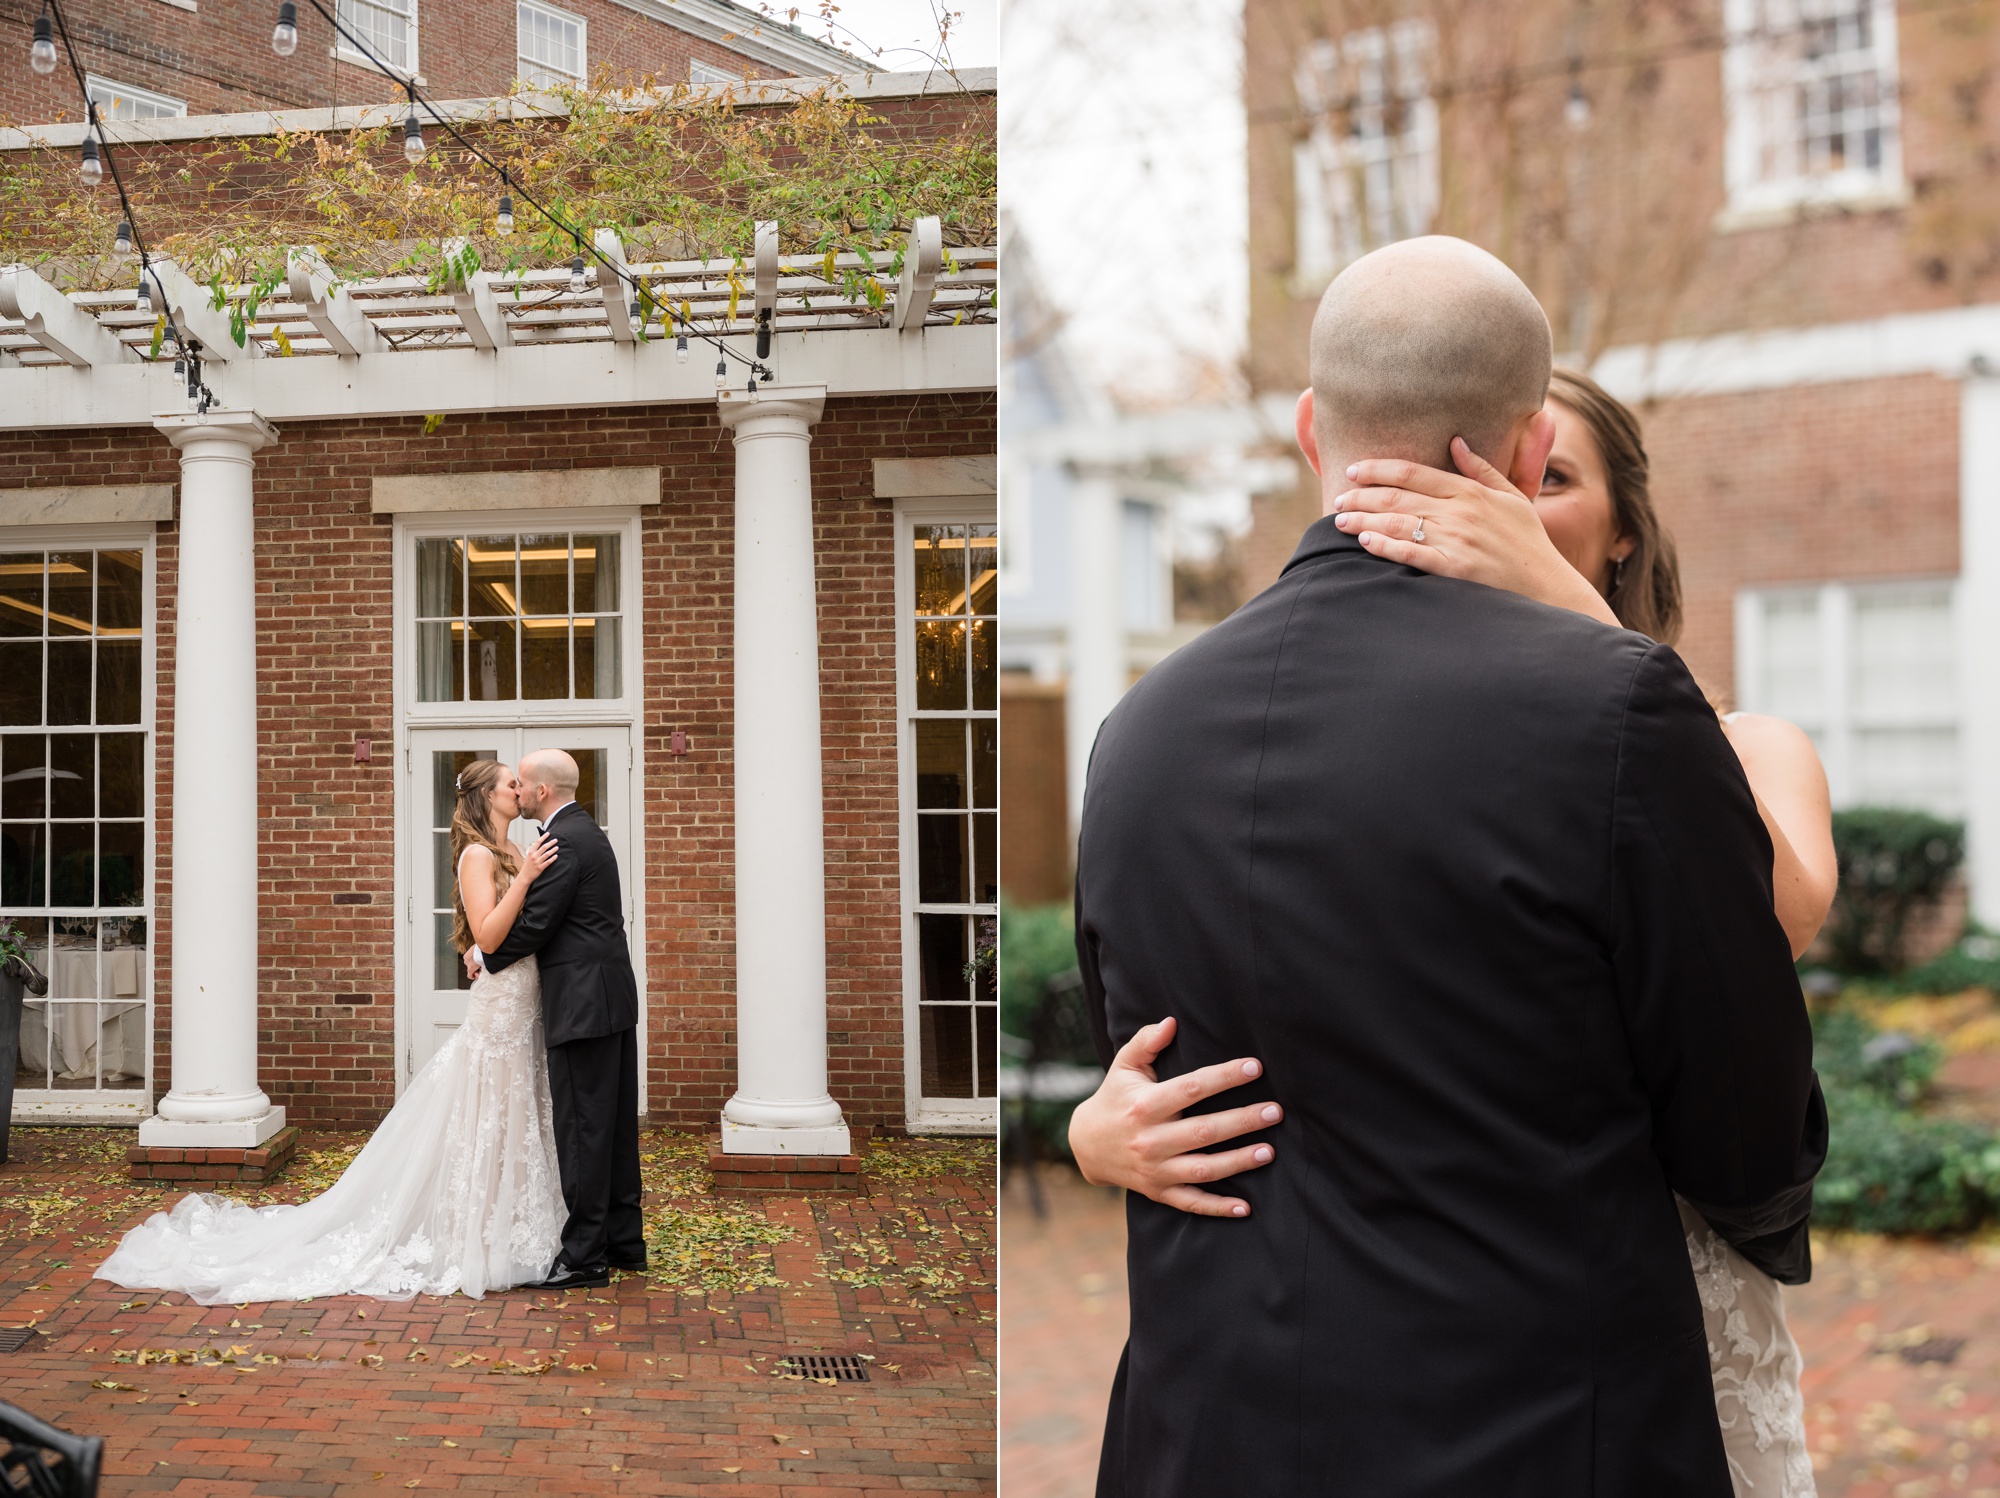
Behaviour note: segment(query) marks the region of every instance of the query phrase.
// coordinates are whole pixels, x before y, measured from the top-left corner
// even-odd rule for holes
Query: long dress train
[[[496,974],[481,974],[469,991],[467,1019],[420,1072],[340,1179],[312,1202],[255,1209],[214,1194],[191,1195],[130,1231],[96,1275],[128,1288],[181,1291],[200,1304],[282,1301],[350,1293],[400,1301],[421,1294],[481,1294],[545,1278],[558,1253],[565,1214],[555,1153],[536,961],[530,956]]]

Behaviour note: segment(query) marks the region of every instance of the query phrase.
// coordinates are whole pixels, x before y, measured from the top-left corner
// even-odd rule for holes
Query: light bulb
[[[726,388],[728,372],[726,358],[722,356],[720,350],[715,372],[716,389],[721,390]]]
[[[631,329],[636,334],[641,330],[644,324],[644,320],[640,301],[635,294],[628,302],[628,313]]]
[[[113,252],[119,258],[129,257],[133,251],[133,235],[130,220],[121,220],[116,231]]]
[[[52,22],[46,14],[35,19],[30,55],[31,67],[35,73],[46,76],[55,72],[58,59],[53,39]]]
[[[87,137],[83,143],[80,167],[80,178],[86,187],[96,187],[103,179],[103,170],[98,145],[94,137]]]
[[[495,222],[497,234],[509,235],[513,232],[515,224],[512,199],[510,195],[503,195],[499,201]]]
[[[1590,103],[1580,84],[1573,83],[1564,107],[1564,119],[1571,130],[1582,130],[1589,124],[1591,113]]]
[[[570,289],[573,294],[583,294],[587,288],[584,258],[579,254],[572,261],[570,267]]]
[[[676,339],[676,358],[679,363],[684,364],[688,362],[689,356],[689,342],[686,332],[681,330]]]
[[[406,119],[404,138],[404,154],[408,162],[413,165],[420,163],[426,155],[426,145],[416,111],[413,107]]]
[[[278,20],[272,34],[271,42],[274,53],[280,56],[291,56],[298,46],[297,9],[294,0],[284,0],[280,7]]]
[[[152,292],[143,275],[137,289],[136,304],[136,310],[142,315],[150,315],[153,311]]]

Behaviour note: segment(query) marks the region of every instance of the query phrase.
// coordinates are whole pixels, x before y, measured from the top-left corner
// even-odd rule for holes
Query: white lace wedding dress
[[[1682,1221],[1704,1316],[1718,1416],[1737,1498],[1815,1498],[1816,1488],[1806,1434],[1800,1379],[1803,1361],[1783,1315],[1782,1287],[1729,1246],[1692,1207],[1680,1202]]]
[[[401,1301],[422,1293],[473,1295],[544,1279],[558,1254],[565,1217],[553,1136],[536,960],[532,956],[472,984],[466,1020],[419,1073],[338,1182],[307,1204],[252,1208],[217,1195],[192,1195],[128,1233],[96,1275],[128,1288],[179,1291],[201,1304],[282,1301],[351,1294]]]

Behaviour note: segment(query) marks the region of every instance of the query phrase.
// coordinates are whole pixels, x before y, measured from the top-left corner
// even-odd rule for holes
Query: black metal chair
[[[1096,1053],[1082,978],[1075,968],[1048,979],[1030,1020],[1025,1046],[1018,1048],[1024,1062],[1010,1088],[1013,1115],[1011,1131],[1033,1211],[1039,1218],[1047,1214],[1036,1168],[1039,1152],[1034,1102],[1076,1103],[1093,1093],[1104,1075]]]
[[[95,1498],[105,1443],[103,1437],[74,1435],[49,1425],[11,1405],[0,1402],[0,1441],[7,1443],[0,1455],[0,1492],[43,1498]]]

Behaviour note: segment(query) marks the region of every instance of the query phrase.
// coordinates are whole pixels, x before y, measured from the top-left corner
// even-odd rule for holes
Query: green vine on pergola
[[[731,95],[600,85],[556,90],[566,113],[461,125],[516,183],[582,229],[617,228],[632,260],[747,260],[756,220],[779,223],[782,253],[819,259],[824,280],[847,296],[878,305],[892,292],[910,227],[918,217],[938,216],[948,248],[991,244],[997,231],[997,161],[991,99],[980,99],[954,129],[921,136],[826,87],[780,104],[745,105]],[[504,189],[490,169],[448,140],[435,139],[421,163],[404,162],[399,122],[366,129],[118,146],[127,186],[151,248],[199,281],[250,287],[251,303],[283,282],[288,247],[312,245],[342,279],[419,274],[441,283],[464,275],[467,261],[447,262],[446,241],[463,238],[486,269],[508,271],[565,264],[578,250],[568,234],[525,212],[511,236],[496,233],[495,208]],[[22,262],[69,290],[107,290],[136,281],[133,267],[110,254],[119,213],[115,194],[80,183],[73,148],[38,147],[7,153],[0,177],[0,262]]]

